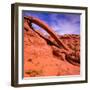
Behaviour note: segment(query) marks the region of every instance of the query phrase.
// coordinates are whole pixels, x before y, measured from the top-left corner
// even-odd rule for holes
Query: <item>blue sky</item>
[[[72,14],[62,13],[58,13],[44,12],[39,12],[27,11],[23,11],[22,14],[24,16],[32,16],[36,17],[40,19],[46,23],[57,33],[62,35],[65,34],[80,34],[80,15],[78,14]],[[35,29],[41,30],[41,32],[45,33],[43,34],[48,34],[46,32],[36,25],[32,25],[36,28]]]

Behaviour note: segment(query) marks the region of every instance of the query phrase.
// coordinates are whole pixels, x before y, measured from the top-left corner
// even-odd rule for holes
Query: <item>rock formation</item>
[[[32,24],[30,23],[34,23],[40,26],[41,27],[51,35],[55,40],[57,43],[59,47],[60,45],[64,47],[66,50],[71,51],[59,38],[51,27],[50,27],[45,23],[39,19],[31,16],[27,17],[23,17],[26,19],[27,19],[27,24],[30,25]]]
[[[56,34],[53,29],[44,22],[37,18],[33,17],[29,16],[31,17],[24,17],[24,77],[28,77],[45,76],[54,76],[71,75],[76,75],[80,74],[80,39],[79,35],[65,35],[61,36]],[[37,31],[34,27],[33,29],[32,23],[34,23],[40,26],[41,27],[51,35],[46,37],[39,31]]]

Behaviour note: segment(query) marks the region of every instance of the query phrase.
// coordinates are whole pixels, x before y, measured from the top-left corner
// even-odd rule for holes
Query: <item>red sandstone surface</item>
[[[42,35],[44,34],[40,32],[40,30],[38,31],[37,29],[36,31],[31,28],[28,29],[28,31],[25,27],[28,27],[27,23],[26,23],[24,19],[24,78],[25,77],[32,77],[49,76],[56,76],[73,75],[79,75],[80,73],[80,36],[78,35],[73,34],[57,35],[62,42],[63,43],[71,50],[74,52],[65,51],[67,50],[61,45],[60,44],[61,48],[60,46],[59,48],[57,43],[53,37],[49,36]]]

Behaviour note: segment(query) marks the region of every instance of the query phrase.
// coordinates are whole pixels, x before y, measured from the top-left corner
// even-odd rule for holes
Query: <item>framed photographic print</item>
[[[88,80],[87,75],[88,72],[87,67],[87,7],[67,6],[52,5],[34,4],[20,3],[16,3],[11,5],[11,85],[15,87],[24,86],[49,85],[77,83],[87,83]]]

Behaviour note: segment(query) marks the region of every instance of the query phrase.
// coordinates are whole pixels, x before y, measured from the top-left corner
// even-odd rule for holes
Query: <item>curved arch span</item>
[[[46,24],[46,23],[39,19],[35,17],[30,16],[27,16],[23,18],[26,19],[29,26],[31,22],[32,23],[33,23],[37,25],[42,28],[52,36],[52,39],[53,37],[59,46],[62,45],[64,48],[65,49],[68,51],[71,51],[59,38],[52,28]],[[30,29],[31,29],[28,25],[27,27]]]

